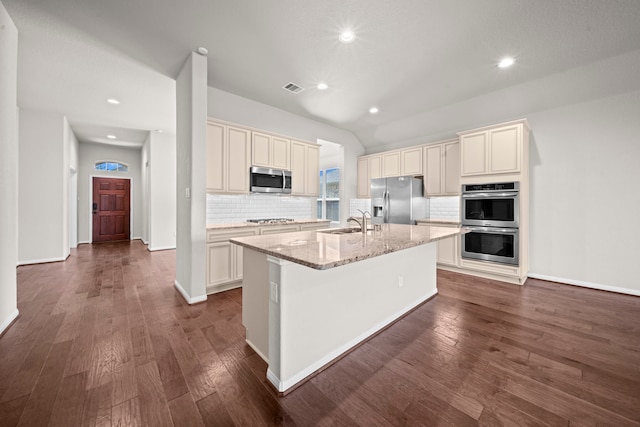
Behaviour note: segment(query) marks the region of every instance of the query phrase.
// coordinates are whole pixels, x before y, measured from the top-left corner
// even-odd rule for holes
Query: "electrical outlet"
[[[185,196],[188,200],[189,199],[191,195],[190,191],[190,187],[186,187],[185,190]]]
[[[402,276],[398,276],[398,288],[404,287],[403,286],[403,278]]]
[[[270,300],[277,304],[278,302],[278,284],[274,282],[270,282]]]

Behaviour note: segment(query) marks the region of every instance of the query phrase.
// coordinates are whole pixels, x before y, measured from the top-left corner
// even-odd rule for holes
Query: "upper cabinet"
[[[410,175],[415,176],[423,174],[422,163],[422,147],[412,147],[403,150],[391,151],[382,153],[382,177],[388,177]]]
[[[252,139],[251,162],[252,166],[257,166],[289,170],[290,168],[290,140],[285,138],[257,132],[252,132]]]
[[[207,192],[214,193],[237,194],[247,194],[249,190],[249,170],[251,147],[251,132],[248,130],[211,121],[207,121],[206,162],[206,186]]]
[[[425,197],[459,195],[461,190],[460,183],[460,174],[459,143],[457,139],[445,142],[431,145],[424,146],[424,193]]]
[[[357,198],[370,198],[370,190],[371,180],[382,176],[382,156],[378,154],[374,155],[364,156],[358,158],[357,169]]]
[[[319,146],[303,142],[291,140],[291,165],[290,169],[292,174],[292,195],[305,196],[313,196],[317,197],[319,193]]]
[[[528,135],[528,126],[526,121],[521,120],[504,124],[460,133],[461,167],[461,177],[469,176],[503,174],[521,174],[526,149],[525,139]]]

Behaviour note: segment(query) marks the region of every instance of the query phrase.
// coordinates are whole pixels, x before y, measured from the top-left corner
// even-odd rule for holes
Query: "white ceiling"
[[[191,0],[179,2],[168,0],[2,0],[20,32],[18,101],[21,107],[55,111],[66,114],[80,141],[108,142],[105,133],[115,133],[120,142],[139,145],[153,129],[175,133],[175,78],[189,53],[201,45],[208,49],[208,85],[354,132],[365,146],[379,145],[378,128],[462,101],[640,49],[640,0],[447,0],[351,0],[289,0],[267,1],[243,0]],[[336,37],[345,27],[355,30],[357,38],[352,44],[342,45]],[[504,55],[515,56],[517,63],[504,71],[495,65]],[[295,96],[280,87],[291,81],[306,88]],[[329,89],[321,92],[314,87],[321,80],[329,84]],[[381,108],[376,116],[367,113],[372,104]],[[109,96],[122,102],[117,106],[105,103]]]

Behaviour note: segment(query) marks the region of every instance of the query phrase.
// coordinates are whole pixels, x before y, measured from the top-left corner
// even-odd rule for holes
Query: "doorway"
[[[130,179],[124,179],[97,177],[93,177],[92,185],[93,189],[92,212],[92,242],[100,242],[124,240],[130,240]]]

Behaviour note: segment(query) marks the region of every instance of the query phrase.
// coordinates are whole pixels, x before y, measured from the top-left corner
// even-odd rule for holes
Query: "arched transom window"
[[[99,161],[95,163],[95,170],[102,171],[107,171],[128,172],[128,165],[119,162],[113,161]]]

